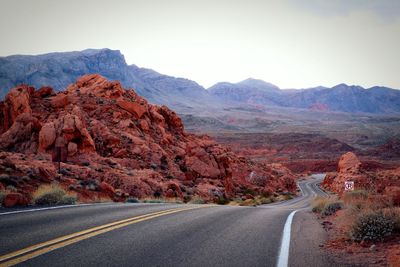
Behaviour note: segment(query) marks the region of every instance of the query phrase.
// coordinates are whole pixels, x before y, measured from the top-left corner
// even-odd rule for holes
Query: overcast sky
[[[108,48],[121,50],[129,64],[150,68],[165,74],[191,79],[206,87],[220,81],[238,82],[249,77],[258,78],[275,84],[282,88],[303,88],[321,85],[332,86],[342,82],[367,87],[378,85],[400,88],[400,0],[269,0],[132,0],[128,1],[40,0],[0,0],[0,56],[15,54],[37,54],[60,51],[82,50],[88,48]]]

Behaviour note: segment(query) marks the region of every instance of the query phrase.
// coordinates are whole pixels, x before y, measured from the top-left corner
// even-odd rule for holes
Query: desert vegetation
[[[312,202],[312,211],[317,213],[324,217],[335,215],[341,226],[346,239],[354,241],[358,243],[363,242],[376,242],[383,241],[388,238],[396,236],[400,234],[400,207],[395,205],[392,197],[379,195],[363,190],[355,190],[357,191],[347,192],[340,199],[337,197],[324,198],[318,197]],[[337,212],[342,209],[342,212]]]
[[[43,185],[39,186],[37,190],[33,193],[32,198],[32,203],[36,205],[53,205],[62,204],[66,205],[71,204],[75,204],[77,200],[77,199],[76,195],[68,193],[60,186],[57,184],[45,184],[47,185]]]
[[[325,198],[320,197],[316,197],[313,202],[312,205],[312,211],[320,214],[323,216],[328,216],[332,215],[336,213],[336,211],[341,210],[343,207],[343,202],[339,200],[335,197]]]

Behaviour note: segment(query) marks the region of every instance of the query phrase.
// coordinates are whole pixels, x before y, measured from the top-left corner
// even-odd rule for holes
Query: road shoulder
[[[343,266],[345,265],[335,263],[333,256],[328,253],[323,247],[328,237],[327,233],[309,210],[299,210],[295,215],[292,227],[291,241],[289,262],[289,266],[293,267],[316,266],[332,267],[339,266]]]

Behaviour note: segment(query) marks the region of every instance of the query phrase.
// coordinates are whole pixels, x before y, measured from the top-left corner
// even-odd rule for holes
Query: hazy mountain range
[[[351,86],[344,84],[340,84],[331,88],[321,87],[297,90],[283,90],[272,84],[259,80],[250,78],[238,83],[232,83],[222,82],[206,89],[195,82],[184,78],[177,78],[161,74],[151,69],[141,68],[134,65],[128,65],[120,51],[107,49],[89,49],[85,51],[53,53],[35,56],[23,55],[17,55],[0,58],[0,97],[3,98],[10,89],[21,83],[32,85],[38,88],[42,86],[50,86],[57,90],[62,90],[82,75],[90,73],[98,73],[112,80],[119,80],[125,87],[133,88],[141,95],[154,103],[167,105],[178,111],[188,111],[209,106],[242,106],[291,108],[358,113],[387,114],[394,113],[400,113],[400,90],[383,87],[374,87],[367,89],[357,86]]]

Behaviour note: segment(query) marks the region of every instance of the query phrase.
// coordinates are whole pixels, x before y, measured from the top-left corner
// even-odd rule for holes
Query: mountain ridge
[[[314,110],[314,107],[323,107],[323,111],[382,114],[400,113],[400,90],[379,86],[366,88],[356,85],[349,85],[342,83],[330,88],[321,86],[303,89],[281,89],[277,86],[259,79],[249,78],[237,83],[223,82],[218,83],[206,89],[194,81],[187,79],[161,74],[154,70],[127,64],[124,56],[120,51],[105,48],[101,49],[87,49],[82,51],[62,52],[55,52],[38,55],[14,55],[0,58],[0,98],[4,97],[9,90],[21,84],[28,84],[37,88],[48,86],[60,90],[75,82],[77,78],[83,75],[97,73],[111,80],[119,80],[125,88],[133,88],[141,95],[153,103],[166,105],[181,113],[192,113],[196,110],[207,108],[208,110],[235,105],[295,108]]]

